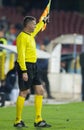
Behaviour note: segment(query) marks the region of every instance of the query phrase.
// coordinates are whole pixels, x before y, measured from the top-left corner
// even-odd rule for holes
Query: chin
[[[31,33],[35,31],[33,30],[31,30]]]

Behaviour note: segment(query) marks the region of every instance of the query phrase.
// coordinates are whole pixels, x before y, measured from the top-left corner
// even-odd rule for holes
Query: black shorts
[[[22,92],[24,90],[31,89],[29,88],[33,89],[33,86],[36,85],[41,85],[41,81],[39,73],[37,68],[37,64],[35,63],[31,63],[27,62],[26,64],[28,77],[28,81],[24,81],[22,77],[22,72],[18,63],[17,62],[17,66],[16,69],[17,67],[18,77],[19,88]]]

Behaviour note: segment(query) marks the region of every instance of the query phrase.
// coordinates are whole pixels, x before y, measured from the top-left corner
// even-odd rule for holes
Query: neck
[[[28,34],[30,34],[30,33],[27,29],[23,29],[23,33],[24,32]]]

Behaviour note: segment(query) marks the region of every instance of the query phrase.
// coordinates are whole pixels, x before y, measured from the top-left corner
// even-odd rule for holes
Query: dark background
[[[61,10],[68,11],[77,11],[81,13],[84,12],[84,0],[52,0],[51,9],[55,9],[59,11]],[[17,7],[18,6],[22,6],[31,10],[33,8],[38,8],[36,9],[40,8],[38,9],[44,9],[44,8],[48,2],[48,0],[2,0],[3,7],[4,6],[13,6]]]

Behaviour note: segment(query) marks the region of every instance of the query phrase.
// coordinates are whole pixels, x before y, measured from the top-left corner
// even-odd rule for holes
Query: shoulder
[[[19,34],[16,39],[17,40],[18,40],[21,39],[19,40],[24,39],[22,40],[28,39],[29,35],[23,32],[19,33]]]

